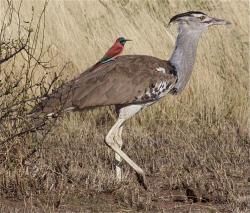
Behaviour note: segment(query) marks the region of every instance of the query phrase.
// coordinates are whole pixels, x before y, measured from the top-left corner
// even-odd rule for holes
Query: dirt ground
[[[244,188],[249,191],[239,201],[237,206],[230,203],[220,202],[216,197],[216,193],[210,193],[193,188],[189,186],[185,190],[185,185],[182,189],[168,190],[164,185],[164,181],[159,177],[155,176],[153,177],[148,177],[149,190],[145,191],[141,186],[137,185],[139,193],[138,200],[142,200],[135,206],[131,203],[126,203],[122,202],[115,192],[122,189],[123,183],[117,188],[110,191],[99,193],[89,191],[76,197],[75,194],[71,196],[69,195],[62,201],[54,202],[51,206],[50,204],[44,205],[44,197],[36,198],[29,198],[25,200],[1,199],[0,204],[0,213],[45,213],[49,212],[54,213],[78,213],[82,212],[86,213],[95,212],[154,212],[177,213],[246,213],[250,212],[250,184]],[[146,202],[145,201],[144,197],[147,197]]]
[[[231,212],[235,212],[231,209],[225,204],[204,203],[202,202],[193,203],[192,201],[188,200],[184,202],[180,201],[172,202],[174,201],[168,201],[163,198],[154,201],[157,210],[146,211],[136,208],[130,208],[124,207],[115,202],[115,197],[111,195],[103,195],[99,197],[91,200],[87,200],[86,202],[82,200],[82,204],[62,204],[58,207],[47,207],[39,206],[39,204],[30,203],[30,202],[19,201],[1,200],[0,205],[0,213],[43,213],[47,212],[60,213],[78,213],[82,212],[86,213],[95,212],[155,212],[178,213],[202,213]],[[250,211],[250,208],[237,212],[244,212],[246,213]]]

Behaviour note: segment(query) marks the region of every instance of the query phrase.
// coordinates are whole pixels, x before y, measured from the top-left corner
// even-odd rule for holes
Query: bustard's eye
[[[207,17],[204,16],[200,16],[202,17],[199,17],[201,21],[205,19]]]

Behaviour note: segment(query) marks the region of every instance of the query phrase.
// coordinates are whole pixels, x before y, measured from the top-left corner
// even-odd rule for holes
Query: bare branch
[[[1,64],[7,61],[16,55],[24,49],[25,49],[25,45],[23,45],[23,46],[16,50],[15,51],[15,52],[9,55],[8,55],[2,59],[0,59],[0,64]]]
[[[42,12],[38,16],[38,21],[34,24],[35,11],[33,7],[30,19],[23,21],[20,14],[22,7],[22,0],[20,2],[17,6],[17,8],[14,7],[13,0],[7,0],[7,5],[2,26],[0,30],[0,139],[1,145],[10,145],[17,139],[37,130],[51,122],[44,115],[33,117],[29,115],[32,108],[43,99],[47,97],[60,78],[67,65],[66,63],[58,72],[49,72],[50,68],[55,68],[51,62],[54,56],[48,58],[49,48],[44,45],[45,37],[45,28],[46,18],[45,14],[48,1],[45,2]],[[17,30],[17,35],[9,35],[7,32],[10,27],[15,27]],[[29,26],[22,25],[24,23]],[[14,24],[13,20],[17,21]],[[60,111],[56,114],[59,115]]]

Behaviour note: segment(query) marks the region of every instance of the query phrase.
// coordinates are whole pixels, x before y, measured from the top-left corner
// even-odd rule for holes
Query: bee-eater
[[[102,64],[114,59],[116,57],[120,54],[121,54],[124,48],[124,46],[127,41],[131,41],[130,39],[126,39],[123,37],[119,37],[115,42],[113,45],[104,55],[96,64],[97,65]]]

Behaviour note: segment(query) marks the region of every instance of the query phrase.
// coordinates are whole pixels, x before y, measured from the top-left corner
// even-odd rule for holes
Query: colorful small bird
[[[127,41],[131,41],[130,39],[126,39],[123,37],[119,37],[115,42],[113,45],[104,55],[96,64],[97,65],[105,63],[112,60],[120,54],[121,54],[124,48],[124,46]]]

